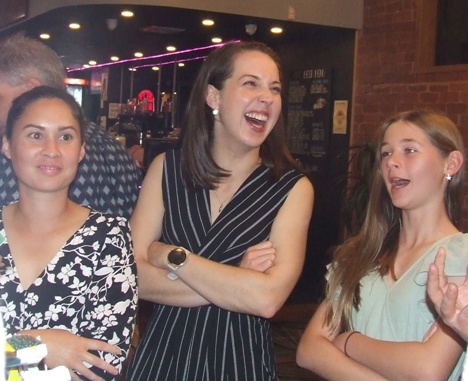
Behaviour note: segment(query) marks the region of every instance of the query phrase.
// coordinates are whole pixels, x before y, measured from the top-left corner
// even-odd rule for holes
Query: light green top
[[[429,307],[426,302],[426,292],[427,274],[429,265],[433,262],[438,249],[442,246],[446,248],[447,253],[445,269],[446,276],[465,276],[468,262],[468,234],[458,233],[438,241],[430,248],[390,287],[387,282],[387,276],[381,277],[376,270],[361,279],[361,303],[359,311],[353,310],[352,317],[353,329],[375,339],[400,342],[411,341],[422,341],[425,334],[434,322],[437,316]],[[461,374],[464,352],[448,381],[457,380]]]

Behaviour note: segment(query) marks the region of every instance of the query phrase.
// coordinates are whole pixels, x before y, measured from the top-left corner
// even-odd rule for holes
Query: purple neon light
[[[219,47],[232,42],[236,43],[241,40],[233,40],[235,41],[230,41],[222,43],[216,44],[200,47],[178,51],[161,54],[152,56],[122,60],[95,65],[88,67],[78,68],[66,70],[69,72],[79,71],[86,70],[114,65],[131,62],[135,62],[145,60],[161,58],[177,55],[189,53],[197,51],[205,50]],[[178,60],[171,63],[178,62],[182,62],[182,60]],[[162,65],[162,63],[159,63],[158,66]]]
[[[145,67],[163,66],[176,63],[193,61],[207,58],[206,54],[205,56],[200,56],[192,58],[177,60],[170,61],[166,61],[161,63],[154,64],[147,64],[133,67],[134,69],[147,68]]]

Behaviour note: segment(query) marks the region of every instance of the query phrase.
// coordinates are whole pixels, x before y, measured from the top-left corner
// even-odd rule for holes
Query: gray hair
[[[15,34],[0,41],[0,79],[11,86],[19,86],[25,83],[31,78],[36,78],[41,84],[60,89],[65,89],[65,83],[66,73],[62,63],[59,57],[53,50],[43,43],[39,41],[21,34]]]

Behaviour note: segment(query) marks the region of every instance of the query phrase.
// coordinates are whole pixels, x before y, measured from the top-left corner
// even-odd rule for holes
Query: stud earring
[[[448,174],[446,174],[445,177],[447,181],[451,181],[452,179],[452,175]]]
[[[216,108],[212,110],[212,112],[213,116],[217,116],[219,114],[219,110]]]

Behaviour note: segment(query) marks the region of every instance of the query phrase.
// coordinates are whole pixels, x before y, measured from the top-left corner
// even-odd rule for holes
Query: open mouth
[[[391,182],[392,188],[399,189],[397,188],[401,188],[409,184],[410,182],[410,180],[398,178],[394,178],[390,180],[392,181]]]
[[[267,120],[268,120],[268,116],[264,114],[258,113],[251,113],[249,112],[244,115],[247,121],[257,127],[263,127]]]

